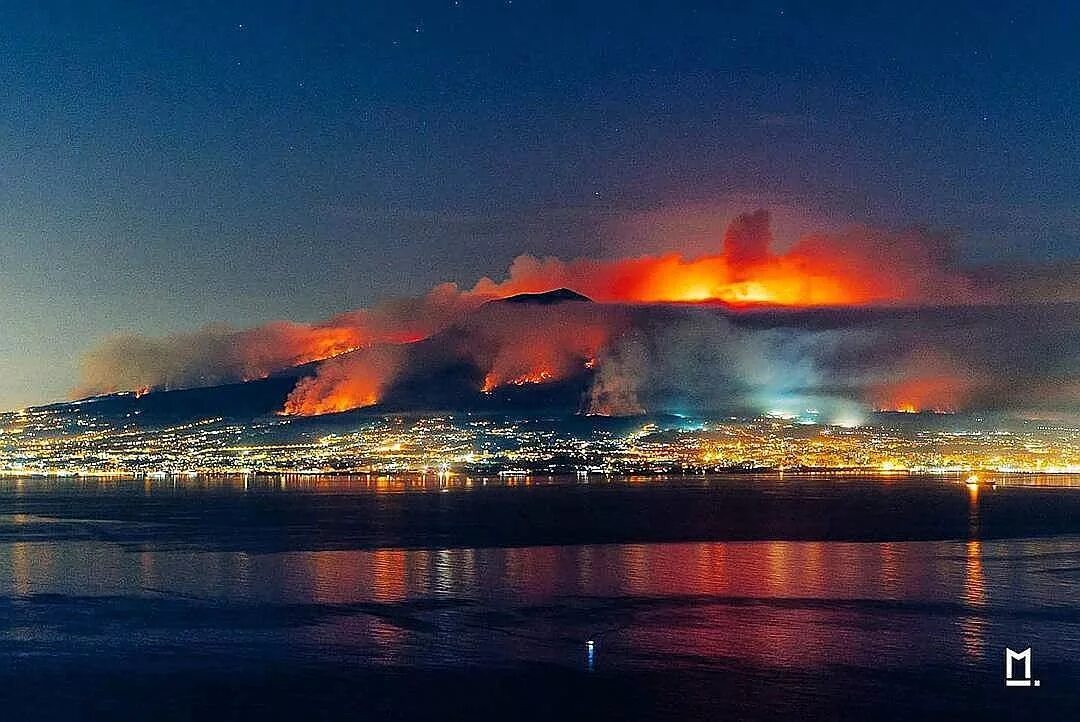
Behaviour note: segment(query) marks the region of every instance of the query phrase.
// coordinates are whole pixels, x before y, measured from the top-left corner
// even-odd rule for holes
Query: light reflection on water
[[[0,546],[0,594],[26,602],[31,619],[2,633],[22,638],[38,624],[41,637],[90,654],[102,644],[136,650],[161,644],[208,645],[226,654],[250,650],[292,658],[344,659],[367,664],[512,664],[529,660],[579,665],[583,640],[598,640],[598,665],[613,667],[721,665],[736,660],[799,668],[825,665],[996,664],[999,650],[1019,636],[1046,658],[1074,656],[1080,649],[1075,601],[1080,598],[1077,576],[1053,572],[1080,562],[1079,539],[901,543],[765,542],[647,544],[475,549],[392,549],[265,553],[198,551],[128,551],[106,542],[16,543]],[[48,611],[35,614],[31,603],[49,598]]]
[[[970,476],[968,472],[931,474],[900,471],[881,472],[857,469],[816,471],[627,476],[596,473],[575,476],[534,473],[506,476],[442,472],[386,474],[323,474],[301,473],[247,475],[237,474],[182,474],[163,477],[96,476],[0,476],[0,493],[30,494],[60,490],[78,489],[106,494],[137,488],[145,495],[175,491],[220,491],[239,492],[310,491],[325,494],[365,492],[396,494],[406,493],[464,491],[493,487],[593,486],[618,485],[658,486],[676,484],[706,485],[717,482],[738,481],[762,482],[761,494],[783,494],[788,486],[824,480],[832,484],[902,484],[910,481],[931,479],[946,483],[958,483]],[[1080,473],[1030,473],[984,472],[980,475],[982,489],[1004,487],[1080,488]]]
[[[581,516],[586,528],[610,522],[593,509],[605,509],[631,537],[650,524],[679,524],[662,514],[646,516],[649,505],[671,503],[671,494],[571,497],[516,489],[479,507],[443,506],[443,480],[383,478],[365,481],[302,479],[306,491],[269,506],[253,506],[261,491],[275,496],[286,480],[243,482],[200,479],[146,483],[82,480],[9,480],[0,517],[0,657],[81,657],[95,661],[156,655],[191,664],[243,665],[255,659],[371,666],[512,666],[539,662],[581,669],[587,639],[595,642],[592,664],[598,670],[727,668],[740,663],[806,671],[832,665],[888,669],[932,665],[995,670],[1004,646],[1036,647],[1041,661],[1074,663],[1080,655],[1080,536],[1066,534],[1041,538],[983,538],[985,526],[1049,509],[1058,498],[1000,494],[988,486],[938,485],[903,496],[891,479],[888,500],[932,510],[955,502],[955,539],[942,541],[873,541],[769,540],[444,546],[433,542],[473,531],[493,513],[532,515],[549,503]],[[768,529],[806,533],[802,516],[808,499],[825,500],[834,518],[811,520],[826,530],[842,524],[857,531],[866,504],[882,502],[877,486],[844,489],[774,479],[688,497],[688,509],[702,505],[734,520],[769,496]],[[425,540],[411,548],[369,544],[368,525],[387,524],[423,512],[421,532],[390,529],[401,538]],[[438,505],[399,506],[401,494],[416,492]],[[549,479],[542,484],[575,488],[577,480]],[[131,517],[131,493],[148,505]],[[332,523],[346,539],[319,534]],[[187,494],[195,503],[175,503],[174,493]],[[393,493],[372,503],[367,491]],[[361,497],[337,493],[360,488]],[[998,517],[985,514],[992,500]]]

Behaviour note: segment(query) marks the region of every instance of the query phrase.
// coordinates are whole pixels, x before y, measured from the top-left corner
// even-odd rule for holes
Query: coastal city
[[[136,414],[124,417],[96,416],[90,404],[0,414],[0,476],[154,476],[233,474],[449,474],[508,476],[531,474],[572,475],[590,474],[647,475],[768,471],[863,470],[893,473],[938,473],[984,471],[1009,473],[1080,474],[1080,430],[1065,423],[995,420],[945,415],[878,414],[859,426],[841,426],[780,417],[701,419],[667,416],[619,419],[524,417],[470,414],[419,416],[343,416],[307,419],[273,416],[242,420],[212,418],[174,424],[143,422]]]

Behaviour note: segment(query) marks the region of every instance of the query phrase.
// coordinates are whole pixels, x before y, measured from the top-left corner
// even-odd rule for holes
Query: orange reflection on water
[[[979,520],[980,486],[977,479],[972,479],[965,484],[968,497],[968,532],[970,540],[965,544],[963,585],[961,595],[964,606],[970,608],[974,613],[960,617],[959,626],[962,647],[966,656],[974,661],[980,661],[986,653],[986,622],[981,611],[986,605],[987,592],[983,574],[982,551],[982,544],[979,538],[980,524]]]
[[[968,493],[968,529],[969,537],[974,538],[978,537],[979,529],[979,496],[980,490],[979,483],[965,483]]]
[[[981,661],[986,653],[986,643],[987,623],[981,614],[987,602],[987,590],[983,574],[982,545],[980,540],[969,540],[965,546],[964,579],[962,593],[962,599],[965,606],[971,608],[973,614],[962,616],[959,622],[961,642],[965,655],[975,661]]]
[[[597,638],[600,668],[675,660],[672,664],[759,664],[815,669],[833,664],[900,664],[947,654],[973,664],[986,660],[990,632],[987,611],[993,574],[984,572],[984,552],[994,559],[1012,543],[971,541],[957,542],[907,542],[867,543],[775,541],[573,545],[511,548],[357,549],[257,553],[179,550],[126,552],[113,543],[79,541],[47,554],[45,545],[24,541],[0,547],[0,564],[8,561],[12,594],[96,592],[109,596],[177,595],[181,599],[210,599],[304,606],[311,619],[285,629],[290,643],[316,650],[337,649],[388,664],[408,664],[425,655],[484,654],[512,660],[578,663],[581,640]],[[994,595],[1006,595],[1036,579],[993,585]],[[957,491],[967,496],[977,517],[978,490]]]
[[[382,602],[397,601],[405,597],[407,591],[406,580],[406,568],[407,558],[405,550],[395,549],[383,549],[372,552],[372,562],[373,580],[372,587],[374,600]]]
[[[406,566],[412,560],[404,549],[379,549],[359,555],[353,551],[317,551],[308,553],[311,581],[311,596],[314,602],[340,604],[362,599],[384,602],[400,601],[407,595]]]

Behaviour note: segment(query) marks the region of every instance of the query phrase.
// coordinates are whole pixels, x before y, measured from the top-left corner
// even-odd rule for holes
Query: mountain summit
[[[566,302],[584,302],[593,303],[592,299],[568,288],[562,287],[550,291],[535,293],[522,293],[493,301],[491,303],[516,304],[551,305]]]

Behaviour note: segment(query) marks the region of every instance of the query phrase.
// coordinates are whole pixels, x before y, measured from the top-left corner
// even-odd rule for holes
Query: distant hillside
[[[564,287],[547,292],[520,294],[484,304],[465,320],[426,339],[407,345],[406,371],[390,386],[379,405],[365,408],[361,413],[377,413],[381,411],[549,411],[573,414],[579,410],[593,372],[586,369],[559,380],[541,384],[505,385],[485,394],[480,391],[485,373],[475,365],[475,353],[466,353],[462,350],[482,348],[487,341],[485,334],[498,319],[526,316],[535,320],[548,317],[546,309],[569,303],[592,303],[591,299]],[[99,415],[121,416],[137,413],[142,419],[169,422],[217,416],[241,418],[270,415],[281,411],[299,380],[315,375],[323,362],[313,362],[277,373],[263,379],[206,387],[151,392],[141,396],[130,393],[113,394],[86,400]]]

